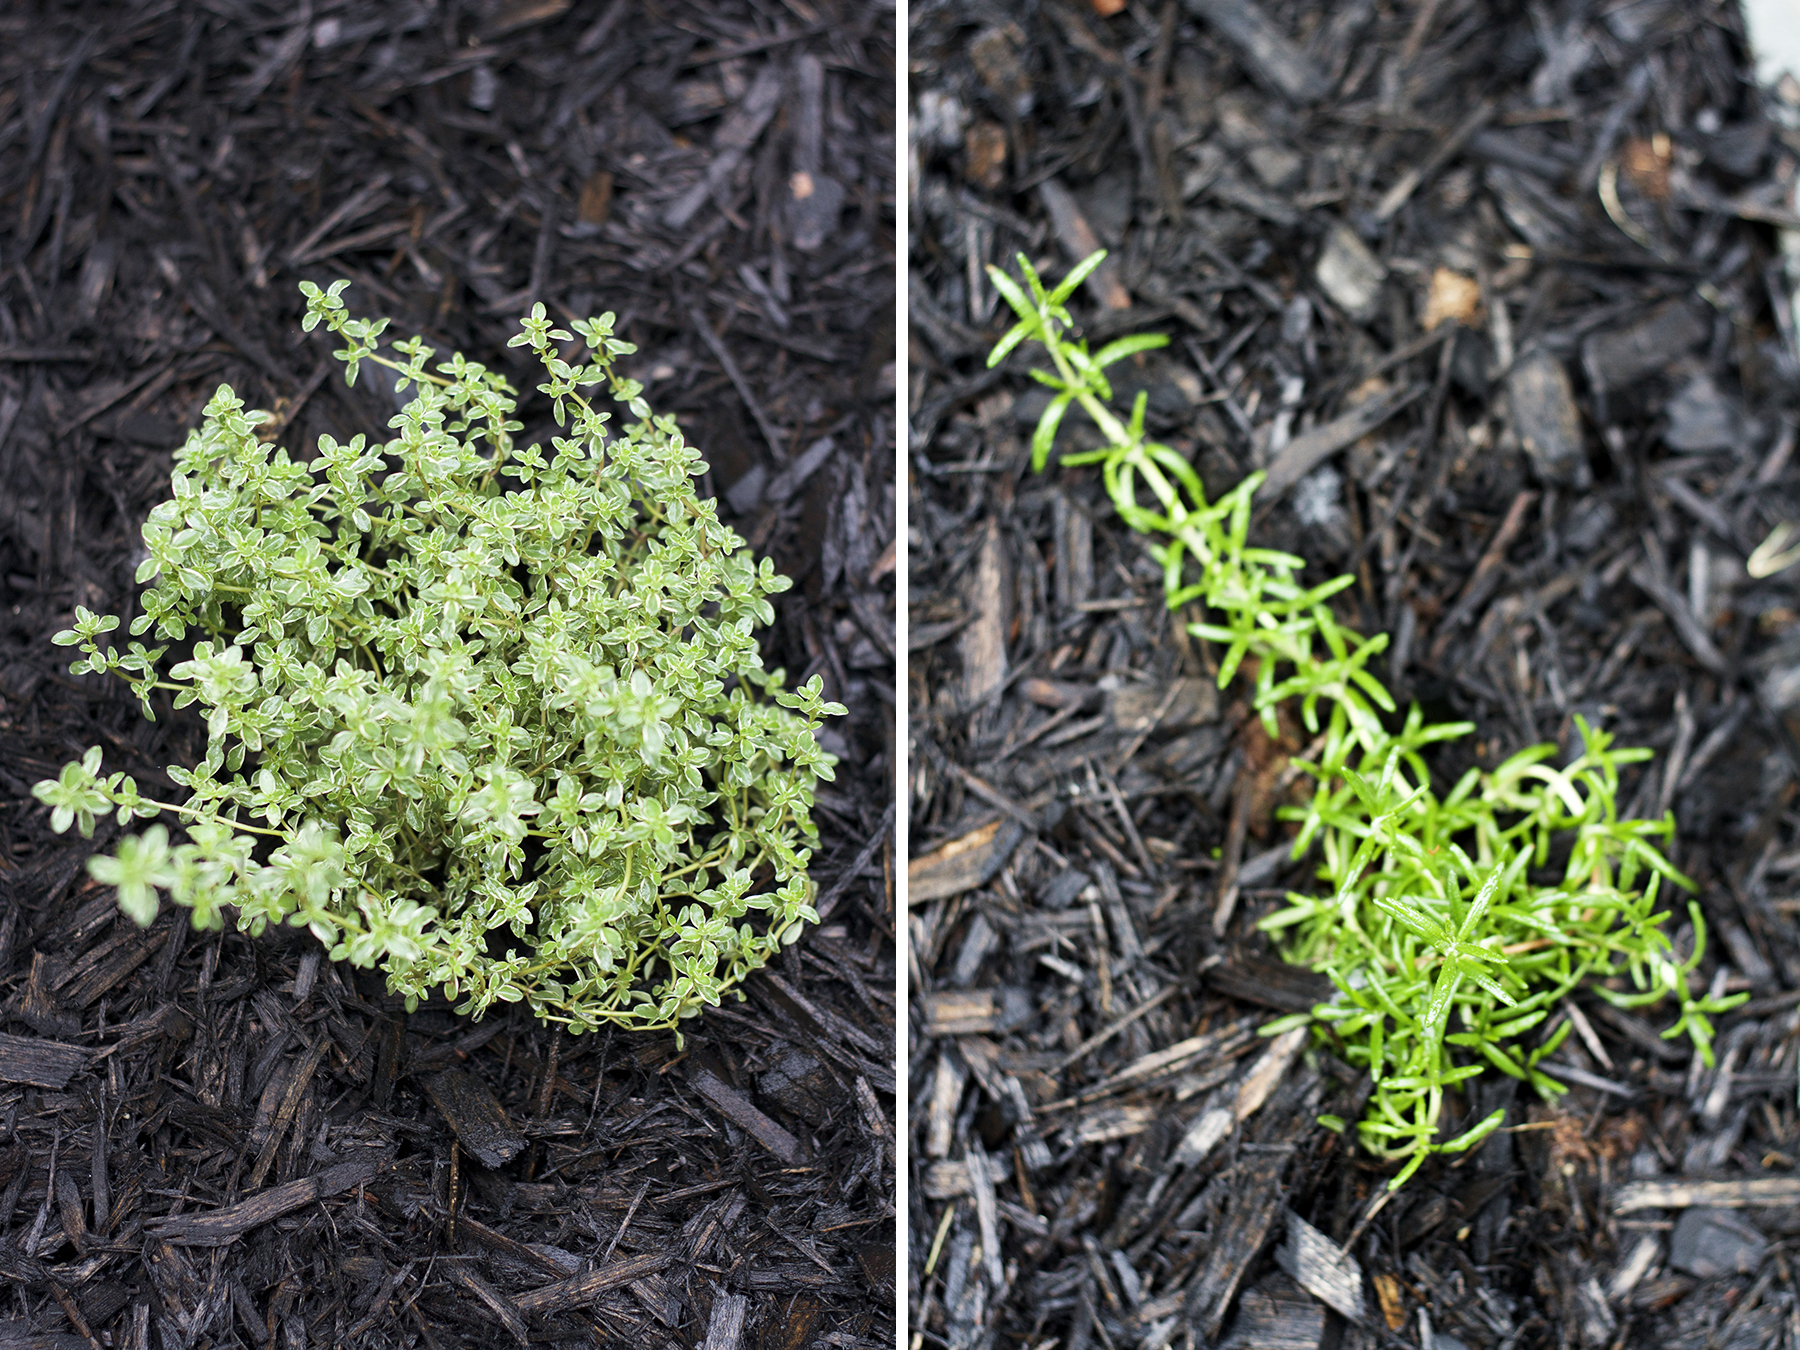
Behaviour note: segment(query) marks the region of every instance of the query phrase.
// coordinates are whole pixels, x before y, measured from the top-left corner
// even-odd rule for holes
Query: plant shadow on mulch
[[[913,9],[910,471],[912,781],[909,1301],[924,1346],[1453,1346],[1792,1345],[1800,1302],[1787,1243],[1799,1229],[1797,844],[1795,571],[1751,577],[1750,553],[1795,511],[1800,348],[1772,227],[1790,223],[1799,134],[1769,119],[1732,5],[1212,0],[1018,7],[953,0]],[[1710,940],[1695,980],[1751,999],[1717,1021],[1718,1068],[1703,1067],[1663,1006],[1626,1016],[1584,992],[1555,1068],[1572,1090],[1552,1103],[1493,1073],[1447,1111],[1469,1123],[1505,1105],[1509,1128],[1460,1161],[1434,1161],[1378,1212],[1385,1168],[1316,1118],[1360,1116],[1368,1080],[1327,1054],[1282,1055],[1252,1030],[1331,994],[1328,983],[1279,961],[1253,928],[1318,866],[1292,862],[1276,806],[1291,800],[1303,735],[1272,744],[1247,712],[1243,682],[1216,690],[1217,656],[1163,608],[1160,567],[1115,514],[1092,468],[1030,472],[1030,436],[1050,392],[984,358],[1012,319],[981,272],[1022,252],[1055,279],[1099,244],[1112,254],[1070,303],[1090,341],[1155,330],[1172,343],[1114,368],[1118,403],[1147,392],[1150,432],[1191,459],[1214,497],[1260,467],[1277,481],[1250,542],[1304,555],[1309,585],[1349,571],[1357,583],[1333,602],[1346,625],[1394,637],[1377,673],[1400,698],[1479,729],[1433,758],[1441,783],[1540,741],[1578,747],[1577,714],[1657,756],[1624,777],[1621,811],[1678,820],[1673,861],[1698,882]],[[1098,442],[1071,413],[1062,449]]]
[[[290,5],[149,3],[11,7],[0,19],[0,970],[5,994],[0,1066],[0,1342],[49,1346],[595,1344],[887,1346],[894,1323],[893,445],[894,11],[881,5],[532,0]],[[54,833],[29,788],[95,743],[114,767],[166,791],[163,765],[193,761],[204,733],[184,715],[146,723],[123,687],[67,675],[67,651],[49,645],[76,605],[131,616],[140,523],[167,491],[172,453],[220,382],[278,415],[291,453],[384,425],[394,409],[379,378],[346,389],[324,333],[300,334],[298,281],[341,278],[354,313],[392,315],[392,332],[526,374],[504,343],[536,300],[562,321],[610,308],[639,350],[626,367],[703,451],[726,518],[797,583],[764,642],[765,656],[851,708],[824,736],[840,775],[819,794],[816,877],[832,911],[736,1002],[671,1035],[568,1037],[506,1010],[473,1024],[437,1002],[407,1016],[377,976],[327,964],[305,935],[198,934],[168,913],[140,932],[81,868],[93,845]],[[522,403],[527,439],[554,433],[546,399]]]

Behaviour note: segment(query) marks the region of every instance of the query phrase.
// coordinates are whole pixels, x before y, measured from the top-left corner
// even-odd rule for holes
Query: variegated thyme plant
[[[174,813],[186,840],[156,823],[88,864],[135,921],[148,925],[165,893],[201,928],[308,926],[335,958],[382,968],[410,1008],[435,987],[477,1016],[501,999],[574,1029],[668,1027],[706,1007],[816,920],[807,876],[814,786],[835,763],[813,738],[822,718],[845,710],[823,700],[818,678],[794,693],[761,664],[755,632],[789,581],[755,560],[694,486],[705,467],[671,418],[655,416],[614,359],[635,349],[614,337],[612,314],[554,329],[540,303],[512,340],[540,357],[561,435],[546,447],[514,443],[516,394],[499,374],[458,356],[435,366],[418,336],[379,353],[386,322],[349,318],[336,283],[327,293],[306,282],[306,330],[322,322],[341,338],[350,383],[365,360],[398,372],[397,390],[417,389],[385,440],[321,438],[315,460],[300,464],[256,434],[265,419],[222,385],[176,460],[172,494],[145,523],[142,612],[129,629],[163,644],[119,649],[102,640],[120,621],[83,611],[56,642],[83,650],[73,669],[128,677],[149,717],[157,690],[206,711],[209,747],[198,766],[169,768],[186,800],[151,801],[122,773],[103,774],[99,746],[35,789],[58,830]],[[621,429],[584,392],[599,387],[632,417]]]
[[[1024,288],[996,267],[988,275],[1020,320],[995,347],[990,367],[1027,339],[1042,343],[1055,369],[1031,373],[1056,392],[1033,436],[1033,467],[1044,469],[1065,411],[1081,406],[1107,440],[1100,449],[1061,457],[1064,465],[1099,463],[1109,498],[1127,525],[1154,538],[1170,609],[1198,601],[1207,618],[1189,631],[1222,646],[1221,688],[1247,663],[1256,670],[1252,704],[1274,737],[1277,705],[1297,699],[1302,722],[1324,745],[1316,762],[1295,761],[1317,784],[1308,804],[1280,812],[1300,824],[1293,857],[1317,846],[1321,895],[1290,894],[1288,907],[1262,920],[1289,958],[1328,975],[1339,992],[1333,1001],[1262,1028],[1269,1035],[1309,1021],[1351,1064],[1368,1069],[1376,1086],[1358,1136],[1374,1154],[1405,1161],[1390,1186],[1400,1187],[1432,1153],[1466,1150],[1502,1123],[1498,1110],[1451,1139],[1440,1130],[1445,1091],[1491,1067],[1553,1095],[1567,1089],[1539,1067],[1570,1033],[1571,1021],[1527,1041],[1577,985],[1624,1008],[1675,997],[1682,1015],[1665,1036],[1687,1033],[1710,1066],[1710,1017],[1743,1000],[1693,994],[1688,978],[1704,952],[1704,919],[1691,901],[1694,952],[1678,960],[1655,904],[1662,880],[1693,889],[1651,842],[1672,835],[1675,823],[1618,817],[1619,767],[1649,758],[1649,750],[1614,750],[1606,734],[1577,719],[1584,749],[1559,769],[1554,745],[1531,746],[1487,774],[1472,768],[1443,796],[1436,792],[1421,751],[1474,730],[1470,723],[1426,724],[1416,706],[1403,718],[1366,663],[1388,643],[1385,634],[1366,639],[1337,622],[1327,601],[1354,581],[1345,575],[1308,590],[1298,583],[1304,559],[1247,545],[1252,498],[1264,475],[1253,474],[1213,504],[1186,459],[1144,437],[1145,394],[1123,420],[1111,410],[1107,366],[1167,341],[1157,334],[1122,338],[1093,353],[1064,335],[1073,326],[1063,303],[1105,255],[1097,252],[1048,293],[1023,255]]]

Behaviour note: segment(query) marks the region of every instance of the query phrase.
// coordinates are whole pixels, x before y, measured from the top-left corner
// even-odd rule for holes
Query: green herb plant
[[[88,864],[137,923],[149,924],[164,893],[202,929],[220,929],[228,912],[252,935],[275,923],[309,928],[336,959],[381,966],[410,1009],[435,988],[478,1016],[499,999],[571,1028],[666,1028],[708,1006],[817,919],[807,876],[814,786],[835,764],[814,739],[822,718],[845,710],[823,700],[818,678],[793,693],[761,662],[755,633],[790,582],[755,560],[694,486],[705,467],[672,418],[655,415],[614,361],[635,348],[615,337],[613,314],[555,329],[539,303],[510,343],[537,353],[559,428],[548,446],[517,444],[516,393],[500,375],[459,355],[437,366],[418,336],[378,351],[387,322],[349,318],[338,282],[325,292],[305,282],[305,330],[322,323],[340,338],[350,384],[365,360],[397,373],[396,391],[417,388],[382,440],[321,438],[313,461],[300,464],[256,434],[265,419],[222,385],[176,459],[172,493],[143,526],[142,611],[129,628],[164,645],[102,643],[120,620],[82,610],[56,641],[84,652],[72,670],[128,677],[148,717],[154,692],[205,710],[208,744],[198,766],[169,768],[186,801],[150,800],[122,773],[103,775],[99,746],[35,789],[58,831],[175,813],[186,841],[156,823]],[[631,415],[621,430],[583,392],[599,386]]]
[[[1502,1110],[1445,1139],[1444,1093],[1492,1066],[1550,1096],[1568,1090],[1540,1067],[1572,1029],[1568,1019],[1529,1042],[1566,994],[1583,985],[1618,1007],[1639,1007],[1673,995],[1682,1013],[1664,1037],[1686,1033],[1710,1066],[1710,1017],[1743,1000],[1691,993],[1688,980],[1705,951],[1705,924],[1697,904],[1687,903],[1695,937],[1691,957],[1678,959],[1656,904],[1662,881],[1694,890],[1652,842],[1673,835],[1674,820],[1620,819],[1617,802],[1621,767],[1650,758],[1648,749],[1614,749],[1608,734],[1577,718],[1583,751],[1559,768],[1551,743],[1526,748],[1490,772],[1470,769],[1445,793],[1435,789],[1423,752],[1474,730],[1470,722],[1427,724],[1416,706],[1403,715],[1367,665],[1387,644],[1386,634],[1365,638],[1336,621],[1329,600],[1354,582],[1348,574],[1309,588],[1299,581],[1304,559],[1247,543],[1257,472],[1210,505],[1191,465],[1173,449],[1144,438],[1145,394],[1123,419],[1112,411],[1107,367],[1168,340],[1153,333],[1122,338],[1093,353],[1071,338],[1066,300],[1103,257],[1096,252],[1047,293],[1027,258],[1018,258],[1024,285],[992,266],[989,277],[1019,319],[989,355],[990,368],[1027,339],[1041,343],[1054,368],[1031,373],[1055,392],[1032,437],[1033,468],[1043,470],[1068,407],[1083,408],[1106,441],[1099,449],[1061,456],[1063,465],[1097,464],[1114,509],[1131,528],[1152,537],[1170,609],[1198,602],[1205,617],[1188,631],[1223,648],[1217,680],[1223,689],[1240,670],[1255,669],[1251,703],[1273,738],[1279,705],[1297,700],[1301,723],[1323,745],[1315,761],[1295,760],[1315,785],[1309,802],[1279,812],[1298,824],[1293,857],[1317,847],[1320,895],[1290,894],[1288,906],[1261,921],[1288,959],[1328,975],[1338,991],[1334,1000],[1263,1028],[1265,1035],[1308,1023],[1350,1063],[1368,1069],[1375,1088],[1357,1134],[1370,1153],[1405,1162],[1390,1185],[1398,1189],[1432,1153],[1465,1151],[1503,1123]]]

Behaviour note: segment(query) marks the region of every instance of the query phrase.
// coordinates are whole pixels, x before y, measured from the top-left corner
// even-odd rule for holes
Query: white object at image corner
[[[1749,46],[1755,59],[1758,84],[1774,89],[1786,74],[1800,83],[1800,9],[1795,0],[1740,0]]]

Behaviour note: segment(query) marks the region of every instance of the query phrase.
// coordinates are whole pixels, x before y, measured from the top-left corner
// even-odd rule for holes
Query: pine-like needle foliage
[[[1041,343],[1055,369],[1031,373],[1055,392],[1033,436],[1033,468],[1044,469],[1066,410],[1082,407],[1108,442],[1100,449],[1061,457],[1064,465],[1099,463],[1107,493],[1123,521],[1153,539],[1170,609],[1198,602],[1207,618],[1189,631],[1222,646],[1221,688],[1243,668],[1256,671],[1252,705],[1275,736],[1277,705],[1294,702],[1308,732],[1323,739],[1316,761],[1295,761],[1315,782],[1309,802],[1279,813],[1298,824],[1293,856],[1316,850],[1320,894],[1290,894],[1288,906],[1262,920],[1288,959],[1328,975],[1339,992],[1331,1002],[1263,1028],[1268,1035],[1308,1021],[1349,1063],[1368,1069],[1376,1086],[1358,1136],[1375,1155],[1406,1160],[1391,1184],[1398,1188],[1433,1153],[1466,1150],[1503,1122],[1498,1110],[1451,1139],[1441,1130],[1444,1093],[1492,1066],[1550,1095],[1567,1090],[1540,1067],[1573,1025],[1531,1036],[1579,984],[1618,1006],[1633,1008],[1673,995],[1683,1012],[1666,1036],[1687,1033],[1710,1065],[1710,1017],[1742,1000],[1693,995],[1687,979],[1705,950],[1704,920],[1690,900],[1695,951],[1678,960],[1656,905],[1662,881],[1693,889],[1655,846],[1674,832],[1673,815],[1654,821],[1618,817],[1619,769],[1650,757],[1647,749],[1612,749],[1610,736],[1577,719],[1583,751],[1558,768],[1555,745],[1531,746],[1487,773],[1472,768],[1444,793],[1435,788],[1423,751],[1471,732],[1470,723],[1427,724],[1416,706],[1402,717],[1367,663],[1387,646],[1386,634],[1365,638],[1338,623],[1328,601],[1354,581],[1346,575],[1309,589],[1298,581],[1305,560],[1247,543],[1257,473],[1210,505],[1195,470],[1176,451],[1144,439],[1145,394],[1123,420],[1111,408],[1107,366],[1168,341],[1158,334],[1122,338],[1093,353],[1070,337],[1066,299],[1105,254],[1097,252],[1048,292],[1022,255],[1023,286],[995,267],[988,274],[1019,320],[990,354],[990,367],[1027,339]]]

